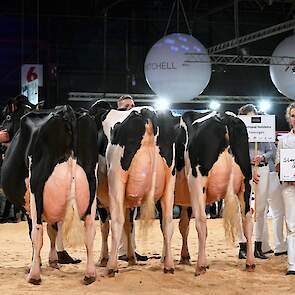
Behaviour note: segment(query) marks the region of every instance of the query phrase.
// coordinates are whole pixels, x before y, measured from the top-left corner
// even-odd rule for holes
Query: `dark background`
[[[172,6],[174,0],[86,0],[82,1],[64,0],[37,0],[1,1],[0,36],[0,85],[1,89],[0,102],[2,107],[9,98],[17,95],[21,89],[20,70],[22,63],[41,63],[44,68],[44,86],[40,90],[40,96],[50,106],[67,102],[68,93],[74,91],[85,92],[140,93],[153,94],[145,80],[143,67],[146,54],[153,44],[164,36]],[[182,0],[194,36],[207,47],[235,38],[234,11],[234,0]],[[214,65],[211,79],[203,95],[214,95],[281,96],[271,82],[268,67],[246,66],[226,66]],[[295,12],[295,0],[239,0],[238,21],[239,35],[241,36],[293,19]],[[290,31],[247,44],[241,47],[246,54],[270,56],[278,43],[292,34]],[[271,112],[277,115],[278,130],[288,129],[284,117],[285,104],[275,104]],[[188,33],[182,13],[179,15],[179,32]],[[174,13],[167,33],[177,32],[176,15]],[[242,104],[223,104],[222,109],[236,111]],[[241,54],[241,49],[236,48],[222,53],[227,54]],[[206,108],[206,105],[199,104],[196,108]],[[187,105],[178,105],[177,108],[187,108]]]

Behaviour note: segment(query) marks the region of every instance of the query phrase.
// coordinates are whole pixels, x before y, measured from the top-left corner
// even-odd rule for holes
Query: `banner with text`
[[[237,116],[244,122],[247,128],[248,135],[249,139],[249,142],[275,142],[275,115],[258,115],[252,116],[242,115]]]

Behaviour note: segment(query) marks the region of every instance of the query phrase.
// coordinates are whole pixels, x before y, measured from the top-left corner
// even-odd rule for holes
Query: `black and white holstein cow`
[[[61,106],[53,110],[43,111],[32,111],[22,117],[19,130],[12,140],[6,152],[1,171],[3,191],[8,199],[13,203],[26,210],[32,221],[33,262],[27,280],[33,284],[40,284],[41,280],[40,273],[40,253],[43,242],[43,219],[48,223],[47,229],[51,244],[49,258],[49,264],[54,266],[57,262],[57,255],[55,247],[56,231],[52,227],[58,222],[63,221],[63,239],[72,245],[79,244],[85,240],[87,251],[87,264],[84,283],[89,284],[95,281],[96,275],[93,254],[93,242],[95,235],[95,218],[96,200],[95,196],[96,186],[95,170],[97,163],[97,128],[94,119],[85,113],[75,114],[70,106]],[[85,235],[80,220],[81,216],[85,222]],[[4,128],[10,122],[3,122]]]
[[[1,113],[2,117],[0,129],[0,134],[1,152],[4,156],[5,151],[12,140],[14,136],[19,130],[20,126],[21,117],[27,113],[34,110],[38,110],[43,109],[44,101],[38,102],[38,104],[36,105],[31,104],[27,97],[23,95],[16,95],[18,96],[9,99],[6,105]],[[57,230],[57,236],[56,243],[57,247],[58,263],[61,264],[75,264],[80,262],[82,260],[71,257],[65,249],[63,244],[61,230],[61,223],[58,223],[56,227],[53,228]],[[31,239],[32,224],[31,220],[28,216],[27,220],[29,227],[29,233]],[[3,157],[1,154],[1,167]],[[3,122],[5,122],[4,125],[6,126],[2,126]],[[57,264],[56,267],[60,267]],[[25,149],[22,150],[25,152]]]
[[[247,240],[247,254],[246,267],[247,271],[253,271],[255,267],[251,241],[252,229],[252,222],[249,203],[250,193],[251,167],[250,162],[247,131],[243,122],[232,113],[218,114],[216,112],[208,113],[187,112],[182,115],[176,149],[176,162],[177,174],[175,192],[175,204],[183,206],[181,214],[180,228],[183,239],[181,258],[181,263],[189,263],[189,254],[187,246],[187,239],[189,220],[186,208],[191,205],[199,240],[199,251],[195,274],[199,275],[205,272],[207,268],[205,248],[207,233],[205,206],[223,198],[225,202],[224,213],[224,223],[226,235],[232,239],[242,230],[241,217],[242,211],[244,233]]]
[[[173,231],[172,214],[174,198],[175,178],[175,134],[169,125],[172,119],[162,114],[157,115],[151,107],[135,107],[128,111],[109,110],[102,116],[102,124],[104,136],[106,142],[103,146],[104,153],[100,151],[98,197],[101,205],[105,208],[109,208],[111,216],[112,240],[110,256],[108,259],[107,237],[108,233],[108,222],[102,229],[102,249],[100,261],[107,261],[107,272],[109,276],[114,276],[118,272],[117,263],[118,249],[122,233],[123,226],[128,238],[128,258],[129,266],[137,262],[131,240],[132,224],[132,218],[125,218],[126,209],[141,206],[141,218],[154,217],[155,213],[154,203],[160,200],[163,210],[163,226],[165,255],[164,266],[164,273],[174,273],[174,264],[171,249],[171,240]],[[98,109],[95,104],[91,109]]]

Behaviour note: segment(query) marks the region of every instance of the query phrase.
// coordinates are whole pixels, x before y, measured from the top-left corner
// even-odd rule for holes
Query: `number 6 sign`
[[[21,70],[21,83],[22,87],[23,87],[30,82],[34,80],[38,79],[38,86],[41,87],[43,86],[43,65],[39,64],[23,64]]]

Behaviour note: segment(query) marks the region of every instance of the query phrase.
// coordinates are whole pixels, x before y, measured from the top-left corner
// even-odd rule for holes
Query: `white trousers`
[[[258,167],[258,173],[260,176],[259,181],[257,185],[253,184],[252,185],[252,190],[256,190],[255,194],[256,204],[256,221],[254,225],[254,229],[255,241],[263,241],[263,236],[265,220],[265,211],[267,206],[267,202],[269,187],[269,174],[270,176],[269,168],[268,166],[264,166],[262,167]]]
[[[258,173],[260,174],[260,178],[256,188],[256,220],[254,227],[255,231],[255,241],[262,241],[262,251],[265,252],[271,249],[269,242],[269,238],[267,220],[267,211],[270,205],[272,213],[273,238],[274,248],[274,252],[278,253],[286,251],[286,242],[284,238],[283,232],[285,211],[281,185],[279,179],[277,172],[270,172],[267,166],[263,167],[259,167]],[[240,242],[244,242],[246,241],[244,237],[240,237]],[[252,190],[255,189],[254,185],[252,185]]]
[[[271,209],[272,215],[273,238],[274,246],[274,253],[278,253],[286,251],[286,242],[284,239],[283,231],[284,225],[285,209],[283,197],[282,193],[282,189],[277,172],[270,172],[269,177],[269,186],[268,199],[269,205]]]
[[[279,180],[278,174],[275,172],[270,172],[267,166],[263,167],[259,167],[259,171],[260,177],[259,182],[256,189],[256,222],[254,226],[255,232],[255,241],[263,241],[262,250],[266,251],[270,249],[268,238],[268,231],[266,215],[267,210],[269,205],[271,209],[272,213],[273,238],[274,246],[274,252],[278,253],[286,251],[286,243],[283,236],[284,218],[285,213],[284,210],[284,203],[282,195],[281,186]]]
[[[287,231],[288,259],[288,270],[295,271],[295,186],[289,185],[285,182],[283,185],[283,190],[282,192],[284,200],[285,206],[285,214],[287,227]]]

